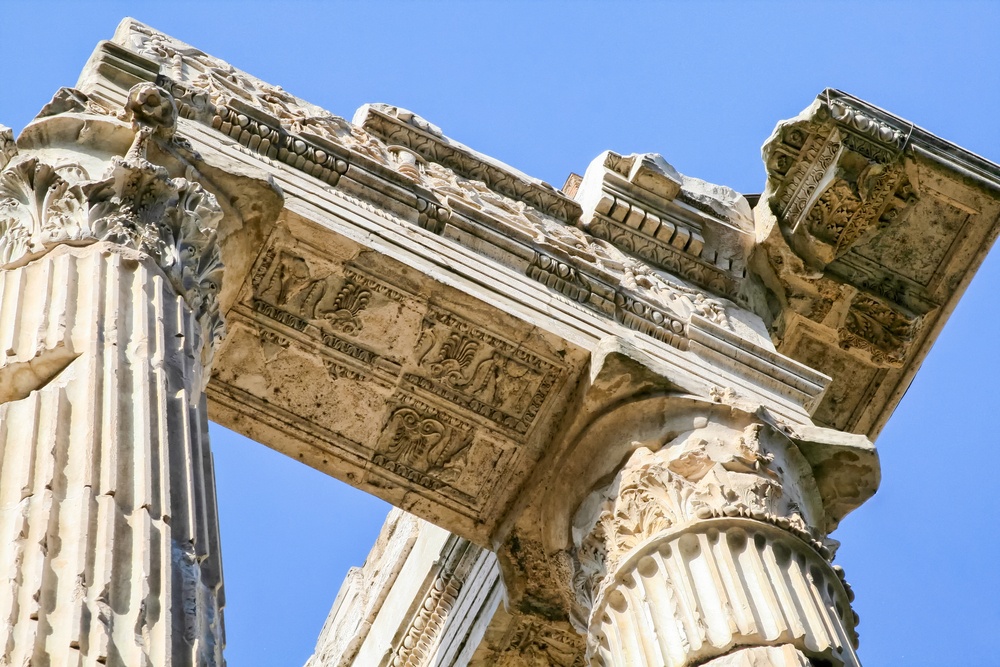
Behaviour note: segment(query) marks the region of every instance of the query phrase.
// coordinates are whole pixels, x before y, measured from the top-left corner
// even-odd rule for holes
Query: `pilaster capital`
[[[177,111],[172,97],[164,90],[150,83],[139,83],[130,90],[124,109],[116,115],[88,101],[80,92],[64,90],[57,96],[53,110],[103,112],[107,123],[118,126],[127,121],[135,137],[124,156],[111,156],[99,178],[89,176],[96,169],[89,159],[87,165],[45,155],[43,150],[18,151],[8,130],[0,130],[0,269],[21,266],[61,244],[82,245],[105,241],[143,253],[154,260],[178,294],[184,298],[199,320],[203,331],[203,362],[208,363],[214,342],[221,339],[223,326],[217,299],[223,268],[215,230],[223,212],[215,197],[191,178],[172,178],[167,169],[150,161],[147,152],[153,142],[167,148],[173,142]]]

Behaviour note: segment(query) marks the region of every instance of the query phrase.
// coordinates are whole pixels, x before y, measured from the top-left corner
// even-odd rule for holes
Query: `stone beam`
[[[693,394],[750,396],[790,422],[806,422],[829,378],[775,352],[761,321],[732,300],[744,269],[754,221],[740,194],[682,176],[672,198],[665,197],[649,156],[605,156],[593,166],[577,199],[449,139],[430,123],[406,111],[378,104],[363,107],[352,124],[138,23],[127,20],[95,53],[77,86],[91,100],[112,105],[137,81],[157,82],[177,98],[181,131],[210,168],[268,174],[283,195],[283,209],[274,225],[220,229],[223,259],[229,269],[221,299],[230,327],[208,389],[213,419],[487,547],[561,429],[593,350],[605,338],[632,340],[654,358],[674,384]],[[588,231],[620,221],[640,236],[605,239]],[[617,208],[590,210],[592,192],[618,197]],[[636,241],[648,235],[657,249],[646,252]]]

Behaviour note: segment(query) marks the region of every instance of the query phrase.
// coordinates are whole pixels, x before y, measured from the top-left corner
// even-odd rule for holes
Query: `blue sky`
[[[580,173],[600,151],[659,152],[681,172],[751,193],[760,191],[765,178],[759,148],[778,120],[794,116],[827,86],[839,87],[994,161],[1000,161],[1000,46],[1000,2],[906,2],[451,3],[221,2],[50,3],[5,1],[0,7],[0,122],[20,130],[60,86],[72,86],[97,41],[110,38],[118,21],[128,14],[348,119],[363,102],[388,102],[420,113],[457,140],[559,186],[571,170]],[[866,666],[1000,665],[995,643],[1000,634],[1000,514],[994,468],[1000,437],[992,419],[999,411],[1000,253],[994,251],[983,266],[877,444],[883,460],[883,486],[874,499],[847,519],[835,536],[844,543],[838,558],[858,594],[862,660]],[[245,439],[214,427],[227,594],[228,663],[233,667],[284,667],[304,664],[348,566],[362,563],[388,506]]]

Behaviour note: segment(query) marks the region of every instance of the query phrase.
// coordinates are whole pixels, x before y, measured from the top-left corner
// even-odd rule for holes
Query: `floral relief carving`
[[[14,138],[12,129],[0,124],[0,170],[6,167],[13,158],[17,155],[18,149]]]
[[[640,286],[636,299],[621,288],[619,266],[633,253],[712,292],[735,296],[739,282],[720,266],[688,255],[667,243],[650,243],[634,248],[632,235],[616,232],[599,220],[586,232],[574,227],[580,215],[578,204],[553,188],[486,161],[444,137],[439,129],[405,110],[372,104],[362,128],[254,78],[217,59],[133,21],[118,39],[132,50],[162,63],[160,82],[177,97],[182,117],[193,118],[231,137],[249,151],[275,159],[335,186],[350,167],[352,151],[396,170],[434,192],[433,200],[417,197],[418,224],[435,233],[441,233],[451,217],[457,213],[479,224],[495,227],[540,251],[539,258],[526,269],[532,278],[604,314],[613,313],[622,324],[684,349],[683,322],[672,318],[670,302]],[[590,297],[601,280],[607,285]],[[356,321],[348,318],[344,325],[348,330]]]
[[[848,312],[844,328],[840,332],[840,341],[843,348],[858,348],[870,354],[873,362],[880,365],[895,366],[902,364],[910,343],[914,340],[919,329],[920,319],[911,318],[892,308],[880,298],[862,294],[854,299]]]
[[[445,311],[433,310],[424,321],[415,357],[420,373],[407,373],[407,380],[416,386],[431,392],[446,400],[487,418],[520,436],[527,433],[537,413],[562,375],[562,369],[521,347],[504,340]]]
[[[443,484],[451,484],[458,480],[466,466],[468,450],[472,442],[472,433],[469,427],[433,408],[413,405],[404,405],[396,408],[391,414],[380,439],[374,459],[375,463],[411,480],[436,490]]]
[[[341,280],[329,269],[318,269],[300,253],[287,249],[269,252],[265,257],[256,284],[259,300],[270,306],[280,308],[301,324],[295,328],[304,329],[307,322],[317,322],[321,329],[347,334],[357,334],[363,325],[358,316],[369,304],[373,292],[350,278]],[[262,308],[269,313],[274,308]]]

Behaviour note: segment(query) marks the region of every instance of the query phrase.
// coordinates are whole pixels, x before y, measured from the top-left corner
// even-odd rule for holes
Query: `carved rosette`
[[[49,164],[34,156],[18,155],[7,131],[0,131],[0,248],[0,269],[21,266],[61,244],[82,245],[105,241],[138,251],[154,260],[178,294],[182,295],[200,322],[203,342],[202,360],[208,367],[214,342],[221,339],[223,326],[217,301],[223,270],[215,229],[223,214],[214,196],[197,183],[183,178],[171,178],[166,169],[147,160],[146,152],[149,141],[170,142],[177,113],[171,97],[160,88],[148,83],[136,85],[131,91],[122,117],[131,121],[137,136],[125,157],[113,157],[103,177],[94,180],[77,164]]]
[[[706,422],[690,432],[679,434],[661,447],[639,446],[610,484],[593,492],[583,503],[574,521],[575,585],[579,605],[578,621],[588,634],[588,655],[594,665],[658,664],[672,666],[699,664],[742,646],[776,646],[789,643],[807,655],[841,665],[856,665],[856,619],[850,607],[850,591],[829,561],[831,543],[823,536],[823,504],[808,464],[792,442],[768,426],[754,423],[742,429]]]

